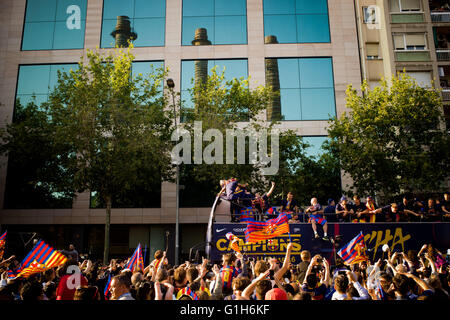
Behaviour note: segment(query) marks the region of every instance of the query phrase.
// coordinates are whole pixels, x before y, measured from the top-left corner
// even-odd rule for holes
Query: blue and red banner
[[[277,218],[268,220],[264,222],[254,221],[249,221],[245,230],[245,237],[246,243],[256,243],[265,240],[273,238],[289,232],[289,228],[288,219],[286,214],[282,213]]]
[[[138,246],[134,252],[132,256],[128,262],[125,268],[130,270],[133,272],[139,270],[143,271],[144,269],[144,265],[142,252],[142,248],[140,243],[139,242]]]
[[[6,244],[6,239],[7,231],[5,231],[0,237],[0,261],[3,258],[5,246]]]
[[[54,249],[43,241],[39,240],[35,246],[28,254],[21,263],[21,267],[15,271],[9,270],[8,273],[8,277],[13,278],[18,276],[22,276],[26,277],[34,273],[42,272],[42,269],[46,269],[56,267],[63,264],[67,261],[67,257],[58,251]]]
[[[364,241],[364,236],[362,232],[361,232],[348,243],[340,249],[337,253],[343,260],[345,264],[350,265],[358,263],[362,261],[368,261],[368,258],[365,253],[366,249]]]

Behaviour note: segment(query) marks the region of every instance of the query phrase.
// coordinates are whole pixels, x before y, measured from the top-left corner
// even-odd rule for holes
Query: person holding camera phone
[[[310,294],[312,300],[324,300],[327,290],[330,285],[330,270],[329,266],[328,261],[319,255],[315,255],[312,259],[308,267],[302,287],[302,291]],[[320,279],[320,273],[324,271],[325,273],[323,279]]]

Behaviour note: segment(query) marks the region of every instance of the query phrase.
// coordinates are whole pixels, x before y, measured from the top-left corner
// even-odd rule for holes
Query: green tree
[[[237,164],[237,141],[235,141],[234,164],[225,164],[226,152],[221,156],[223,164],[200,164],[182,165],[180,169],[181,177],[181,184],[186,186],[180,193],[180,202],[182,206],[194,207],[199,206],[210,206],[219,190],[219,180],[234,177],[238,178],[242,183],[248,183],[253,191],[267,192],[271,181],[276,181],[277,187],[272,197],[277,201],[284,197],[288,191],[294,192],[298,200],[309,202],[310,197],[314,194],[321,199],[328,199],[329,195],[340,195],[340,177],[338,163],[332,155],[326,154],[317,159],[308,156],[306,150],[308,146],[293,130],[280,130],[279,135],[279,169],[276,175],[270,176],[262,176],[260,170],[262,165],[249,163],[249,139],[245,140],[245,148],[246,160],[245,164]],[[190,91],[195,109],[182,109],[183,127],[193,134],[194,121],[202,121],[202,133],[211,128],[218,129],[225,138],[226,129],[235,129],[242,126],[245,120],[245,129],[252,129],[258,132],[265,128],[269,133],[276,128],[278,121],[269,122],[259,117],[261,111],[266,110],[277,93],[273,92],[270,88],[261,86],[255,89],[249,89],[249,79],[235,79],[225,82],[225,72],[218,73],[215,67],[204,84],[198,81]],[[203,141],[202,150],[211,143]],[[268,139],[269,155],[271,143],[269,134]],[[191,163],[194,163],[192,154]]]
[[[225,70],[219,73],[214,67],[204,83],[197,81],[189,91],[195,109],[181,108],[181,117],[183,121],[183,128],[190,132],[191,137],[194,137],[194,121],[202,121],[202,135],[209,129],[217,129],[222,135],[225,142],[226,129],[233,130],[239,128],[239,123],[248,122],[246,129],[252,128],[258,130],[264,122],[257,119],[257,115],[268,107],[272,92],[269,88],[262,86],[253,89],[249,88],[249,79],[240,78],[240,79],[225,80]],[[248,158],[249,142],[248,137],[245,142],[245,149],[246,159],[245,164],[237,164],[237,140],[235,141],[234,164],[226,164],[226,154],[225,149],[221,157],[223,164],[208,164],[203,161],[199,164],[194,164],[194,152],[191,156],[191,164],[184,164],[180,166],[180,183],[186,187],[180,193],[180,202],[182,206],[210,206],[214,200],[215,195],[219,190],[219,180],[231,177],[238,177],[240,181],[248,183],[253,186],[258,184],[262,178],[258,173],[258,166],[249,163]],[[212,142],[202,141],[202,151]],[[193,149],[194,142],[192,138],[191,144]]]
[[[7,174],[4,208],[26,209],[33,208],[70,208],[74,194],[71,185],[72,179],[63,165],[64,160],[63,156],[70,150],[67,145],[52,143],[52,133],[54,129],[45,112],[32,102],[23,107],[18,98],[15,105],[13,122],[9,124],[5,128],[0,130],[0,154],[8,157]]]
[[[108,262],[109,248],[109,235],[111,208],[113,199],[132,190],[135,186],[147,183],[150,189],[155,176],[169,179],[171,168],[169,152],[171,148],[170,135],[172,127],[171,114],[165,110],[167,99],[161,91],[165,75],[165,70],[158,70],[145,79],[142,75],[132,75],[131,70],[134,57],[130,48],[124,50],[118,49],[108,55],[87,51],[87,63],[83,58],[77,70],[71,70],[69,74],[59,74],[57,86],[50,95],[48,103],[44,105],[54,127],[53,138],[54,143],[69,146],[70,150],[64,165],[73,177],[72,187],[76,191],[95,190],[106,205],[104,262]]]
[[[353,187],[347,190],[351,192],[355,191],[361,194],[376,194],[385,200],[400,193],[438,189],[448,174],[449,164],[449,137],[444,131],[439,129],[442,121],[442,104],[439,92],[433,88],[422,88],[412,79],[405,74],[401,74],[392,78],[390,87],[384,79],[377,88],[370,90],[366,82],[361,85],[362,95],[350,85],[347,90],[347,106],[350,110],[348,114],[344,113],[340,119],[335,118],[330,121],[329,133],[332,147],[340,161],[341,168],[350,175],[354,182]]]

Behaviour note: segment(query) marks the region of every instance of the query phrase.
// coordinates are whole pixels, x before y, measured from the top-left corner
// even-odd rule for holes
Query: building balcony
[[[439,61],[450,61],[450,50],[436,49],[436,54],[438,62]]]
[[[432,22],[441,23],[450,23],[450,11],[446,11],[448,12],[431,12],[431,18]]]
[[[424,15],[422,12],[412,12],[392,13],[391,11],[391,23],[395,24],[398,23],[421,23],[425,22]]]
[[[399,51],[395,51],[395,61],[400,62],[423,62],[430,61],[430,53],[429,51],[417,50],[410,50],[412,51],[404,50],[397,50]]]

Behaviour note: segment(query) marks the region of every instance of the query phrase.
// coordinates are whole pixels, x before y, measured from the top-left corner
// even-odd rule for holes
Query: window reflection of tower
[[[195,60],[195,86],[200,86],[205,84],[207,80],[208,72],[208,60]],[[191,43],[195,46],[207,45],[211,45],[211,41],[208,40],[207,29],[205,28],[199,28],[195,30],[195,34],[194,39]],[[195,111],[197,114],[198,108],[197,103],[195,106]]]
[[[133,41],[137,39],[137,35],[136,33],[132,31],[129,18],[128,16],[117,16],[117,22],[116,26],[114,30],[111,34],[112,37],[115,38],[115,43],[116,47],[124,48],[129,46],[128,41],[129,40]]]
[[[265,78],[267,87],[271,87],[273,91],[272,99],[267,110],[267,121],[277,121],[282,120],[281,109],[280,84],[279,75],[278,60],[275,58],[269,58],[264,62],[266,63]],[[265,36],[265,44],[278,44],[277,37],[273,35]]]

